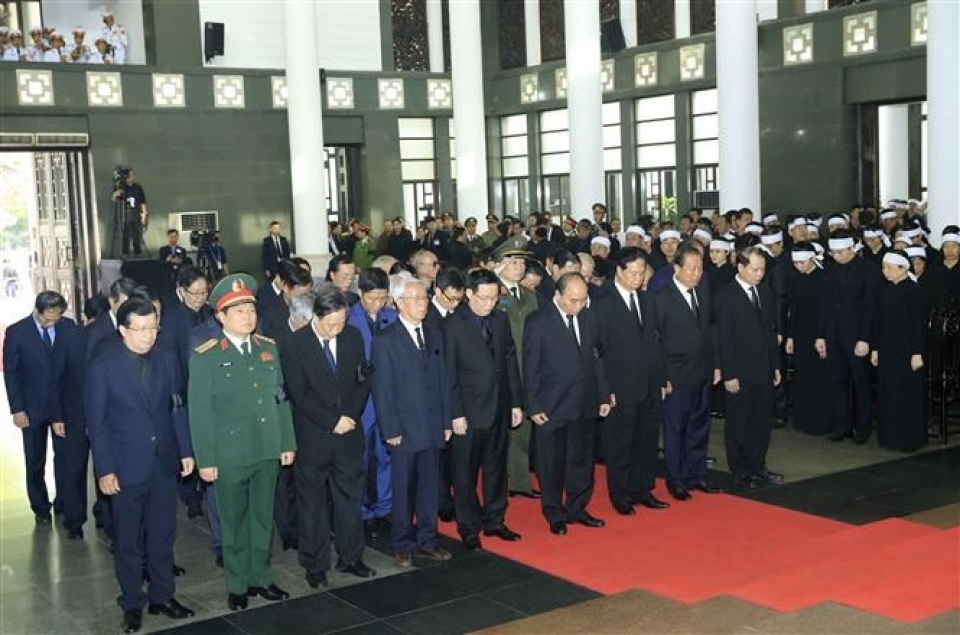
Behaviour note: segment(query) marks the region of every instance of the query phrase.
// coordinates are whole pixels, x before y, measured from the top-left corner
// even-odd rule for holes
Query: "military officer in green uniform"
[[[215,485],[222,530],[223,556],[229,608],[235,610],[246,608],[248,596],[260,596],[268,600],[285,600],[290,596],[274,584],[270,566],[274,498],[279,467],[293,464],[296,447],[290,406],[284,391],[284,381],[274,340],[254,334],[257,321],[255,298],[256,281],[247,274],[234,274],[221,279],[210,293],[209,302],[222,326],[221,336],[208,341],[196,348],[190,359],[188,397],[191,433],[201,478]]]
[[[515,342],[522,342],[526,317],[538,309],[538,301],[536,293],[530,291],[520,284],[526,272],[526,260],[530,255],[529,251],[501,246],[494,254],[495,264],[494,271],[499,276],[501,287],[498,307],[508,315],[512,336]],[[532,424],[527,419],[522,426],[510,430],[508,453],[508,485],[511,496],[538,497],[538,492],[532,488],[529,453]],[[522,365],[522,347],[517,347],[518,362]]]

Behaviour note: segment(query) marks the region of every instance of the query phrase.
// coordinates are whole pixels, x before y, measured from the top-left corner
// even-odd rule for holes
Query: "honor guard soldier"
[[[255,334],[257,318],[255,300],[256,281],[247,274],[235,274],[222,279],[213,289],[209,302],[222,326],[222,334],[196,348],[190,360],[188,397],[192,436],[201,478],[215,484],[222,535],[222,549],[230,610],[246,609],[248,596],[260,596],[268,600],[285,600],[290,596],[274,584],[270,568],[273,507],[279,467],[293,464],[296,449],[290,405],[287,400],[277,348],[273,340]]]

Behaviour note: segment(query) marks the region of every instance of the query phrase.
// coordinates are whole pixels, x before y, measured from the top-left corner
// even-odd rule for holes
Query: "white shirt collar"
[[[615,287],[623,299],[623,300],[629,308],[630,299],[631,295],[635,295],[638,292],[629,290],[620,285],[620,283],[614,280]],[[637,297],[636,303],[637,302],[639,308],[639,300],[638,296],[634,296]]]
[[[444,319],[447,316],[452,312],[445,308],[437,301],[436,294],[430,301]],[[439,290],[438,288],[438,292],[442,292]]]
[[[242,344],[245,343],[250,343],[251,338],[250,334],[243,338],[237,338],[230,334],[224,329],[223,333],[226,338],[230,341],[239,352],[243,353]],[[252,350],[252,346],[248,347]]]
[[[408,332],[415,345],[417,345],[416,329],[421,329],[421,334],[425,341],[425,335],[423,332],[423,323],[413,323],[398,315],[398,320]]]

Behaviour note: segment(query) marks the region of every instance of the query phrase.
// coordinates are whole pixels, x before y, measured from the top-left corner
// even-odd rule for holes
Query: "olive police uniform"
[[[249,587],[269,587],[273,583],[270,566],[274,497],[281,453],[296,450],[290,406],[284,392],[284,383],[277,348],[273,340],[254,334],[242,343],[235,343],[224,332],[217,338],[211,339],[196,348],[190,360],[188,398],[192,435],[198,468],[218,467],[218,476],[215,485],[222,532],[223,559],[228,592],[235,595],[246,595]],[[225,277],[214,287],[209,302],[217,312],[240,303],[254,302],[255,280],[245,273]]]

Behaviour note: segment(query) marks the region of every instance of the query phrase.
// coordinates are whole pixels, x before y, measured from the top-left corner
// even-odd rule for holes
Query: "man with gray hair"
[[[451,412],[446,375],[443,339],[439,330],[425,323],[429,302],[425,284],[407,274],[398,274],[391,282],[391,294],[399,312],[398,320],[385,328],[372,340],[371,361],[374,368],[372,390],[380,430],[390,452],[393,489],[393,517],[391,540],[398,567],[410,568],[414,555],[437,561],[450,560],[451,554],[438,546],[437,520],[439,500],[439,452],[451,435]]]
[[[317,296],[314,292],[309,292],[292,297],[289,307],[290,314],[287,322],[291,332],[295,332],[310,322],[314,316],[314,305]],[[320,291],[328,285],[322,285]]]

